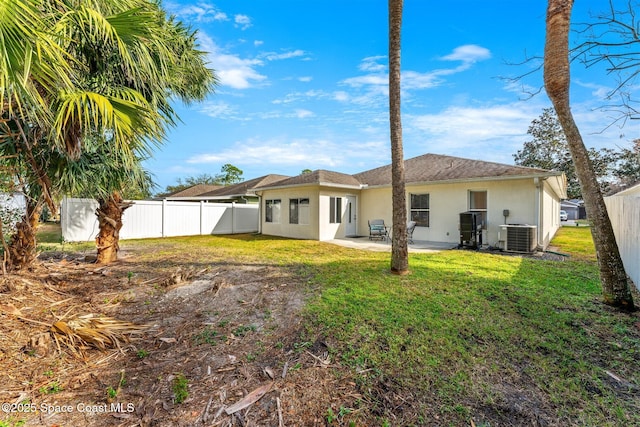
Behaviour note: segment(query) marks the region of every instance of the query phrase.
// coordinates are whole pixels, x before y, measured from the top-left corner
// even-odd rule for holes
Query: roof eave
[[[553,172],[551,173],[542,173],[522,175],[515,175],[495,176],[483,177],[461,178],[441,180],[405,182],[405,186],[430,185],[441,184],[466,183],[469,182],[501,181],[522,179],[545,178],[562,175],[563,173]],[[391,187],[390,183],[371,185],[365,186],[368,188],[378,188]]]
[[[368,186],[362,184],[358,185],[340,184],[324,182],[317,183],[308,183],[292,184],[276,186],[269,186],[257,188],[255,189],[256,193],[265,191],[266,190],[272,190],[292,188],[309,187],[328,187],[350,189],[355,190],[359,190]]]
[[[235,198],[244,197],[256,197],[256,193],[246,193],[244,194],[240,194],[220,196],[203,196],[181,197],[169,197],[163,198],[169,201],[185,201],[197,199],[202,201],[215,200],[227,200]]]

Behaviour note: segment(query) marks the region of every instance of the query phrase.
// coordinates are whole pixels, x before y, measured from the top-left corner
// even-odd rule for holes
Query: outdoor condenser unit
[[[532,225],[501,225],[501,231],[504,241],[504,250],[510,252],[517,252],[528,253],[535,252],[537,245],[537,227]]]
[[[460,235],[460,247],[463,247],[476,249],[482,245],[482,213],[478,212],[464,212],[460,214],[460,221],[459,225]]]

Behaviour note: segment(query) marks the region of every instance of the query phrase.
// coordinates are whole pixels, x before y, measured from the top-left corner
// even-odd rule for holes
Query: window
[[[305,225],[309,224],[309,198],[302,198],[300,199],[290,199],[289,224],[298,224]]]
[[[482,228],[486,230],[487,218],[487,191],[470,191],[469,194],[470,195],[469,202],[469,210],[473,212],[481,212],[482,218]]]
[[[410,201],[411,204],[410,209],[410,215],[411,221],[416,221],[416,226],[425,227],[429,227],[429,219],[430,201],[429,194],[411,194]]]
[[[342,223],[342,197],[330,197],[330,223]]]
[[[276,199],[272,200],[265,200],[265,222],[272,223],[280,223],[281,201],[280,199]]]

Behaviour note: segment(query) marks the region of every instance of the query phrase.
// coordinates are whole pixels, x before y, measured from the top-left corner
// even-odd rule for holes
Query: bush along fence
[[[220,203],[141,200],[143,201],[132,201],[133,205],[123,213],[123,226],[120,232],[120,239],[154,238],[176,236],[249,233],[259,231],[259,206],[254,204]],[[98,232],[98,220],[95,214],[98,204],[94,199],[64,198],[61,205],[61,228],[64,241],[72,242],[93,241]]]

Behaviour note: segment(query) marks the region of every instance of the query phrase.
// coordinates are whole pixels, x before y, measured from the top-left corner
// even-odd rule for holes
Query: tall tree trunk
[[[571,113],[569,96],[570,76],[568,41],[573,0],[549,0],[547,9],[546,38],[544,58],[544,82],[546,91],[553,104],[566,137],[580,184],[588,217],[592,224],[591,231],[597,253],[604,303],[630,311],[635,309],[630,288],[601,191],[578,128]]]
[[[389,0],[388,6],[389,10],[389,103],[392,170],[392,245],[391,272],[402,275],[408,273],[408,248],[406,224],[407,218],[402,133],[401,110],[401,35],[403,4],[403,0]]]
[[[26,202],[26,211],[22,221],[16,224],[16,230],[12,237],[8,246],[9,253],[7,260],[7,265],[9,270],[19,270],[27,268],[31,266],[37,257],[36,246],[36,233],[43,205],[41,201],[31,199]]]
[[[122,227],[122,218],[124,211],[132,204],[124,202],[119,192],[113,192],[110,197],[98,200],[99,206],[96,210],[96,215],[98,216],[99,228],[99,232],[96,238],[97,254],[96,262],[102,264],[107,264],[116,261],[119,248],[119,233]]]

